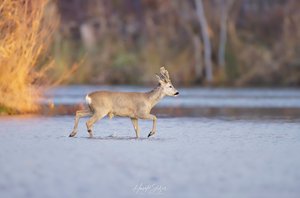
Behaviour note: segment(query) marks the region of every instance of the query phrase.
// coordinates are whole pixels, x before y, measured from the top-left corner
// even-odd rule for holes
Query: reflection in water
[[[101,137],[102,136],[94,137],[78,137],[81,138],[92,140],[120,140],[129,141],[127,140],[136,141],[161,141],[161,142],[165,141],[172,140],[172,138],[165,138],[151,137],[153,138],[143,137],[137,138],[133,136],[113,136],[109,135],[111,136],[107,136]],[[77,137],[72,137],[75,138]]]

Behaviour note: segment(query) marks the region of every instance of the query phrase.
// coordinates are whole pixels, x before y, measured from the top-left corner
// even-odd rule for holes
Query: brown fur
[[[162,66],[161,71],[161,76],[157,76],[159,82],[159,86],[149,92],[144,93],[132,92],[122,92],[100,91],[93,92],[87,95],[86,99],[90,109],[86,110],[77,111],[76,113],[74,129],[70,135],[70,137],[76,136],[78,123],[80,118],[86,116],[92,116],[86,123],[88,131],[91,137],[93,136],[92,132],[92,128],[93,124],[102,118],[107,115],[111,118],[115,116],[127,117],[131,118],[136,134],[137,139],[139,135],[138,119],[146,119],[153,120],[153,126],[151,131],[148,136],[149,137],[155,134],[156,130],[156,116],[150,114],[151,109],[166,95],[171,96],[177,96],[178,92],[173,86],[169,78],[169,75],[166,70]]]

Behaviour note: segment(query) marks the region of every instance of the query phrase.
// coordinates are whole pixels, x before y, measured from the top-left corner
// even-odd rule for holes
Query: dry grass
[[[45,11],[47,7],[48,0],[33,0],[29,1],[15,0],[2,0],[0,7],[0,109],[4,108],[12,113],[23,113],[36,111],[38,110],[38,106],[36,102],[40,95],[40,82],[49,66],[49,63],[38,67],[44,69],[40,70],[37,69],[38,60],[50,44],[51,36],[56,26],[53,22],[49,22],[45,17]],[[49,20],[52,16],[48,17]]]

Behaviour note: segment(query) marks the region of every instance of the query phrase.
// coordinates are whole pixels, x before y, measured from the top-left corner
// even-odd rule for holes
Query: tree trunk
[[[203,76],[202,77],[203,71],[203,67],[201,62],[202,60],[202,49],[201,42],[200,38],[198,34],[194,34],[193,37],[194,50],[195,66],[195,77],[197,82],[201,80]]]
[[[96,42],[96,38],[95,38],[93,26],[89,23],[83,23],[80,27],[81,38],[82,38],[83,43],[87,50],[93,51],[92,50],[94,49]]]
[[[227,38],[227,27],[228,13],[230,8],[234,1],[235,0],[219,0],[220,2],[221,15],[220,16],[220,31],[219,44],[218,59],[218,63],[221,68],[224,68],[225,66],[225,57]]]
[[[236,28],[236,24],[242,5],[242,1],[233,0],[231,6],[231,11],[228,16],[228,20],[227,23],[228,23],[227,27],[228,35],[227,35],[230,40],[230,42],[234,47],[234,48],[238,49],[240,48],[236,46],[241,46],[241,42],[239,39]]]
[[[213,79],[212,62],[211,58],[212,50],[209,36],[208,25],[205,17],[202,0],[195,0],[196,6],[196,10],[200,25],[204,44],[204,54],[205,72],[207,82],[212,82]]]
[[[225,0],[219,0],[221,1],[220,6],[221,10],[220,21],[220,32],[219,43],[218,60],[219,67],[224,68],[225,66],[225,54],[227,38],[227,18],[228,16],[226,4],[224,1]]]

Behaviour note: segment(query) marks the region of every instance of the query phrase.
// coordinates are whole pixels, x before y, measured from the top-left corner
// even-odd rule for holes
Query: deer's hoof
[[[152,131],[148,134],[148,138],[156,133]]]
[[[69,135],[69,137],[73,137],[77,134],[73,132]]]

